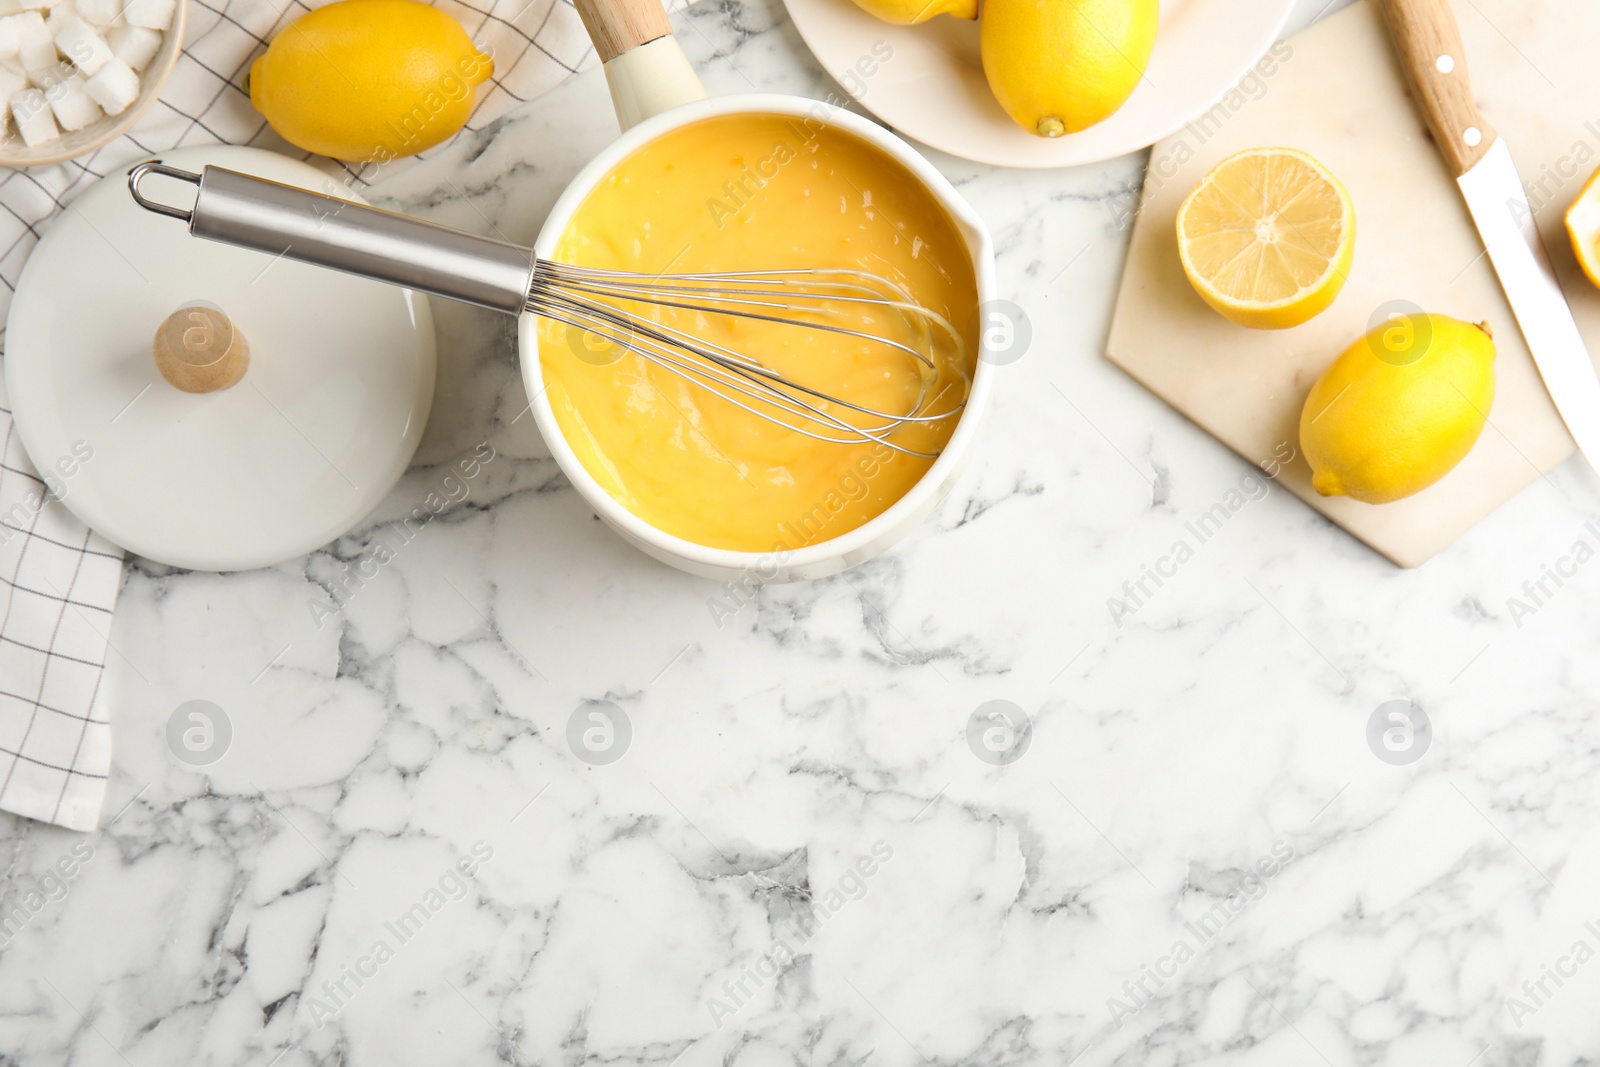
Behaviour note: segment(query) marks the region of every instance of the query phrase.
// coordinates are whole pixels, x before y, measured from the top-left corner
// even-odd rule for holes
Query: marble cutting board
[[[1279,44],[1238,91],[1202,120],[1154,147],[1107,347],[1109,359],[1252,463],[1296,452],[1279,480],[1301,499],[1400,566],[1422,564],[1576,450],[1547,395],[1453,180],[1440,160],[1413,102],[1376,0],[1362,0]],[[1498,343],[1498,394],[1483,435],[1471,454],[1443,480],[1413,498],[1380,507],[1317,496],[1298,448],[1298,419],[1305,395],[1326,364],[1374,323],[1382,305],[1396,300],[1492,327]],[[1329,311],[1293,331],[1259,332],[1236,327],[1215,314],[1192,292],[1179,264],[1173,225],[1183,198],[1215,164],[1236,151],[1267,144],[1308,150],[1340,176],[1356,202],[1358,236],[1355,264],[1344,291]],[[1559,0],[1454,0],[1476,92],[1487,117],[1507,139],[1591,354],[1600,353],[1600,293],[1582,276],[1565,235],[1563,213],[1600,160],[1600,79],[1593,75],[1592,54],[1600,39],[1600,5]]]

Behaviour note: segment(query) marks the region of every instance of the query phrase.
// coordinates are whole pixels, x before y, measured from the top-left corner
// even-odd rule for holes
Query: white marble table
[[[440,391],[418,463],[365,528],[306,560],[265,571],[214,577],[132,562],[112,634],[116,757],[104,830],[88,837],[0,817],[0,1064],[57,1064],[637,1064],[1128,1065],[1221,1064],[1442,1067],[1591,1064],[1600,1049],[1600,823],[1594,639],[1600,567],[1580,566],[1528,616],[1508,604],[1587,537],[1600,481],[1569,463],[1420,571],[1400,572],[1294,501],[1107,364],[1100,355],[1126,238],[1115,222],[1140,183],[1142,158],[1066,173],[1007,173],[936,156],[996,231],[1002,289],[1033,315],[1034,347],[1003,373],[984,443],[953,495],[917,535],[875,563],[819,584],[764,589],[720,627],[711,606],[721,589],[654,564],[603,529],[559,475],[523,410],[511,321],[439,303]],[[598,76],[563,87],[558,121],[519,116],[377,189],[380,200],[454,224],[530,240],[553,193],[612,128]],[[694,8],[679,29],[714,90],[828,91],[793,32],[757,0]],[[1232,490],[1243,502],[1183,566],[1118,621],[1108,605]],[[1389,700],[1414,700],[1432,720],[1431,745],[1409,765],[1381,760],[1367,739],[1373,713]],[[173,709],[198,698],[222,708],[233,736],[207,766],[179,761],[165,739]],[[996,699],[1026,709],[1032,742],[1012,763],[980,760],[966,740],[970,716]],[[573,754],[568,723],[598,701],[623,709],[632,731],[620,760],[595,766]],[[390,525],[432,495],[441,513],[403,545]],[[450,470],[478,448],[493,456],[465,481]]]

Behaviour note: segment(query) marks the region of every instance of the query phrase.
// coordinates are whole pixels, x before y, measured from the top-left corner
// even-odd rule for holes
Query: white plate
[[[1039,138],[1016,125],[997,104],[981,70],[978,23],[939,15],[918,26],[896,26],[879,21],[848,0],[784,0],[796,28],[826,71],[867,109],[906,136],[953,155],[999,166],[1046,168],[1095,163],[1147,148],[1207,111],[1242,80],[1280,36],[1295,0],[1162,0],[1160,30],[1146,77],[1119,112],[1093,128],[1056,139]]]
[[[310,552],[347,532],[387,494],[409,463],[428,418],[435,376],[435,341],[427,300],[408,291],[191,237],[182,222],[143,211],[130,200],[124,171],[116,171],[74,200],[30,255],[10,310],[5,348],[6,382],[20,438],[38,469],[54,472],[68,509],[114,543],[154,561],[199,570],[239,570],[271,565]],[[201,395],[182,393],[159,377],[150,351],[157,324],[178,307],[198,300],[213,302],[231,317],[252,348],[245,378],[227,390]],[[343,196],[352,196],[310,165],[255,148],[215,146],[163,152],[164,162],[196,172],[207,162]],[[154,176],[144,184],[151,197],[178,205],[193,202],[193,187]]]

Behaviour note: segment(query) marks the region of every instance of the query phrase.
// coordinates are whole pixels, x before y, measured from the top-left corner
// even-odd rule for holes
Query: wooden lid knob
[[[193,393],[204,393],[227,388],[241,380],[248,366],[250,349],[244,337],[220,308],[204,303],[195,303],[178,309],[165,319],[156,332],[153,344],[153,353],[157,368],[165,380],[178,389]]]

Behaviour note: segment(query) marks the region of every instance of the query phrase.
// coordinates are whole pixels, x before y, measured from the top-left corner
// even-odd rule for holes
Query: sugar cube
[[[75,16],[55,35],[55,44],[62,55],[74,62],[83,73],[91,76],[98,72],[105,64],[115,58],[111,49],[102,36],[87,22],[80,17]]]
[[[99,71],[85,81],[84,87],[91,98],[109,114],[119,114],[136,100],[140,91],[140,78],[122,59],[112,58],[101,67]]]
[[[86,93],[84,80],[81,74],[74,74],[60,82],[46,93],[55,117],[62,129],[69,131],[81,129],[102,116],[101,107]]]
[[[46,26],[50,33],[52,38],[63,29],[69,21],[77,15],[74,0],[60,0],[54,7],[50,8],[46,17]]]
[[[0,99],[9,100],[12,96],[28,87],[28,81],[25,75],[6,66],[0,66]],[[0,111],[0,126],[4,125],[3,121],[4,113]]]
[[[23,10],[20,0],[0,0],[0,17],[7,16],[18,13]]]
[[[76,12],[90,23],[103,27],[111,26],[123,12],[123,0],[76,0]]]
[[[20,49],[21,43],[21,27],[9,18],[0,18],[0,59],[10,59],[16,57]]]
[[[22,68],[31,73],[54,65],[57,60],[55,45],[41,15],[36,11],[28,11],[0,19],[0,23],[11,27],[18,43],[18,57]]]
[[[32,146],[56,139],[59,133],[44,93],[36,88],[27,88],[10,97],[10,108],[18,130],[25,144]]]
[[[130,24],[158,30],[165,30],[171,25],[176,7],[176,0],[127,0],[125,15],[126,21]]]
[[[107,39],[115,55],[136,71],[143,71],[161,48],[164,35],[159,31],[129,24],[124,24],[112,28]]]
[[[24,9],[29,9],[34,10],[52,8],[57,2],[57,0],[20,0],[20,7]]]
[[[50,89],[58,83],[76,71],[73,65],[68,62],[59,60],[50,66],[27,72],[28,81],[45,92],[48,98]]]

